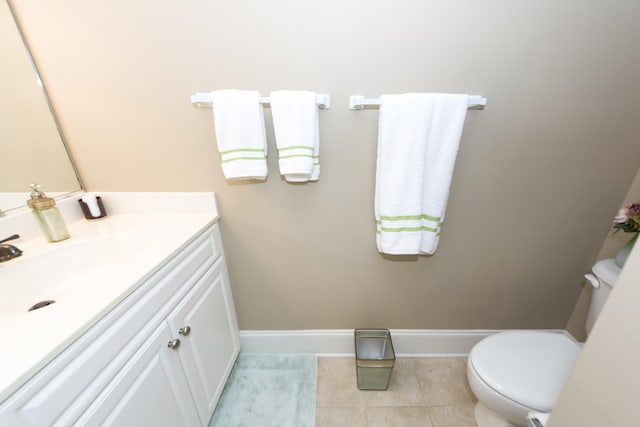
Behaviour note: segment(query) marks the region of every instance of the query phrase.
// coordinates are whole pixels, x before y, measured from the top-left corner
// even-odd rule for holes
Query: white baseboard
[[[328,357],[335,356],[354,356],[354,330],[299,330],[277,331],[240,331],[241,350],[248,353],[298,353],[315,354]],[[412,357],[463,356],[467,355],[473,346],[483,338],[500,331],[494,330],[437,330],[391,329],[391,335],[396,357]]]

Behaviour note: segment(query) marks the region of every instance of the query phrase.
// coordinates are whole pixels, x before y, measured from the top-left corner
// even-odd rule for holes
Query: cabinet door
[[[207,426],[239,351],[239,338],[233,302],[225,263],[224,258],[205,274],[167,319],[173,334],[183,341],[178,351],[202,424]]]
[[[199,426],[200,422],[182,369],[177,350],[168,347],[169,341],[173,339],[167,326],[164,322],[141,347],[77,422],[76,425],[129,427],[152,426],[156,427]]]

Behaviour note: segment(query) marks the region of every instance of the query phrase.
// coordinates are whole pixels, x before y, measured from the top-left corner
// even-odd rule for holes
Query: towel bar
[[[213,103],[210,93],[197,93],[191,95],[191,102],[198,107],[211,108]],[[318,94],[316,97],[316,103],[319,108],[326,109],[330,108],[330,95],[326,94]],[[270,104],[270,100],[269,97],[260,97],[260,104]]]
[[[349,108],[352,110],[361,110],[368,106],[380,106],[380,98],[366,98],[363,96],[358,95],[354,95],[349,97]],[[479,109],[483,109],[486,104],[487,100],[486,98],[478,95],[469,95],[469,108]]]

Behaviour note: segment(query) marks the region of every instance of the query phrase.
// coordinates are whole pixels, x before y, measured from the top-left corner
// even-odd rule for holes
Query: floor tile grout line
[[[413,368],[413,373],[417,381],[422,400],[425,407],[428,407],[428,400],[426,394],[425,394],[422,382],[418,373],[417,361],[412,362]]]
[[[430,427],[434,427],[435,426],[431,411],[428,404],[427,398],[425,394],[420,376],[418,374],[418,366],[417,366],[419,362],[417,360],[412,363],[413,373],[417,381],[420,393],[422,397],[423,404],[426,409],[426,411]]]

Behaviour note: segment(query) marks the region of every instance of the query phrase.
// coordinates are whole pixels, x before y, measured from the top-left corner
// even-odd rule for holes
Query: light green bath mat
[[[315,422],[316,393],[317,383],[317,357],[306,355],[282,355],[240,354],[223,392],[211,421],[208,427],[313,427]]]

